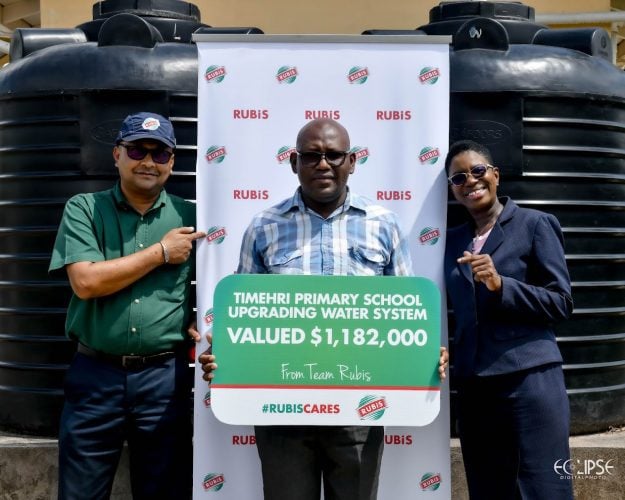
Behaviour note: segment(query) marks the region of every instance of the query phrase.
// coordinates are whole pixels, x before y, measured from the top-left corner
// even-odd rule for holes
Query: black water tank
[[[471,139],[488,145],[502,173],[501,194],[509,195],[522,206],[536,208],[556,215],[563,227],[567,261],[571,276],[575,307],[572,319],[557,326],[558,343],[563,355],[567,389],[570,397],[573,433],[590,433],[625,424],[625,74],[611,63],[611,43],[604,29],[551,30],[534,23],[534,9],[519,3],[503,2],[444,2],[430,10],[430,23],[417,29],[428,34],[454,35],[450,57],[451,75],[450,140]],[[454,226],[463,216],[459,205],[449,202],[449,223]]]
[[[16,30],[11,47],[11,63],[0,71],[0,204],[2,212],[0,231],[0,430],[25,434],[56,435],[62,403],[62,380],[75,348],[64,336],[65,311],[71,292],[66,279],[48,276],[47,269],[56,232],[66,200],[76,193],[110,188],[117,176],[112,157],[112,149],[119,124],[128,113],[149,110],[171,117],[178,142],[175,170],[168,183],[168,191],[195,200],[195,170],[197,122],[197,52],[190,35],[199,28],[210,32],[210,27],[201,23],[197,6],[177,0],[107,0],[94,5],[94,20],[73,30]],[[230,32],[248,32],[248,28],[226,30]]]

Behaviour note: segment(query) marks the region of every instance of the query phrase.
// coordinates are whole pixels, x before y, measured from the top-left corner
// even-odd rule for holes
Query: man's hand
[[[190,324],[187,331],[188,335],[197,343],[201,341],[201,336],[198,330],[197,329],[197,323],[194,319]]]
[[[123,289],[140,279],[163,264],[163,250],[160,243],[156,243],[140,251],[114,259],[96,262],[84,261],[68,264],[66,268],[72,289],[78,297],[85,300],[110,295]],[[182,227],[170,230],[163,238],[163,243],[166,247],[169,255],[169,263],[178,264],[185,262],[190,254],[193,240],[206,236],[204,232],[194,232],[192,227]]]
[[[442,382],[446,379],[446,371],[448,367],[449,355],[448,350],[444,347],[440,347],[439,368],[438,366],[439,377]]]
[[[210,333],[205,336],[209,343],[208,349],[199,355],[198,360],[204,373],[202,377],[205,381],[210,382],[214,376],[214,371],[219,367],[215,362],[216,357],[212,353],[212,336]],[[188,334],[196,343],[201,341],[201,336],[197,328],[196,322],[194,320],[188,328]]]
[[[169,255],[169,264],[179,264],[185,262],[189,257],[192,250],[192,242],[206,236],[206,232],[196,231],[195,232],[193,227],[181,227],[170,230],[161,240]]]

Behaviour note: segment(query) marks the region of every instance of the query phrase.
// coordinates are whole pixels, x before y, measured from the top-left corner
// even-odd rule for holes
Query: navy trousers
[[[458,384],[458,422],[463,458],[471,500],[573,500],[571,479],[562,479],[553,467],[557,460],[565,461],[569,458],[569,430],[570,412],[561,365],[553,364],[509,374],[465,379]]]
[[[59,483],[58,498],[64,500],[93,499],[106,499],[110,497],[113,481],[124,443],[128,442],[132,493],[134,499],[184,499],[190,497],[192,472],[191,419],[191,393],[192,375],[184,356],[167,360],[160,364],[137,371],[127,371],[77,353],[66,375],[65,388],[65,403],[61,418],[59,441]]]
[[[379,473],[384,443],[384,428],[379,426],[255,426],[256,442],[262,469],[264,500],[319,500],[322,480],[325,500],[375,500],[377,496]]]

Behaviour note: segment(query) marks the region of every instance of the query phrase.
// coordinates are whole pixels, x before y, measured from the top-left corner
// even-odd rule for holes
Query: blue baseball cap
[[[121,126],[116,139],[116,144],[122,141],[126,141],[130,142],[145,139],[150,139],[158,141],[173,148],[176,148],[176,140],[171,122],[166,118],[156,113],[144,112],[129,115],[125,118]]]

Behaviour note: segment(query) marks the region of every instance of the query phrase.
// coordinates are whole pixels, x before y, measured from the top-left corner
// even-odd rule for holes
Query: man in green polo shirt
[[[138,498],[184,498],[190,492],[191,446],[190,389],[192,385],[185,345],[186,331],[191,321],[190,286],[193,272],[191,255],[194,240],[206,235],[195,231],[195,205],[168,193],[162,188],[173,169],[176,142],[171,122],[158,114],[144,112],[125,117],[112,153],[121,178],[111,190],[76,195],[67,202],[52,254],[50,271],[65,269],[73,291],[67,314],[66,335],[78,343],[77,352],[66,375],[65,400],[59,435],[59,499],[108,498],[124,442],[128,441],[133,497]]]

